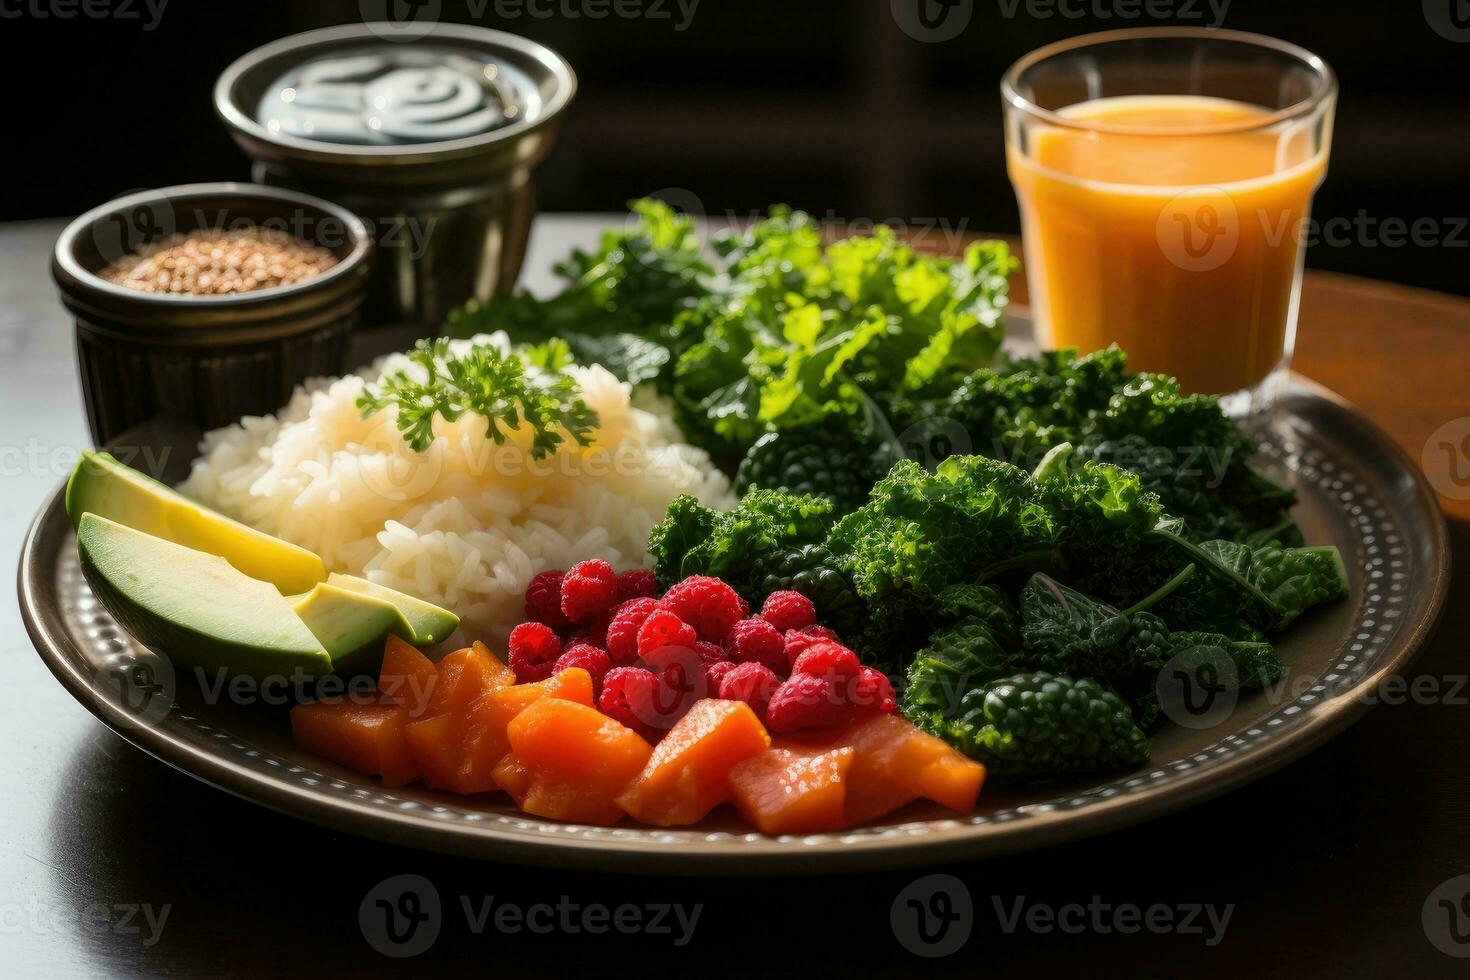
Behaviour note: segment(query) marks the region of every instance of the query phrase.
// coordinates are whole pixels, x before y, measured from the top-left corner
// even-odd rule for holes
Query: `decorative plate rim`
[[[1444,609],[1450,582],[1448,527],[1433,490],[1402,448],[1345,400],[1316,383],[1293,374],[1292,387],[1307,396],[1323,399],[1363,428],[1390,463],[1412,479],[1414,508],[1427,518],[1432,558],[1424,573],[1430,588],[1423,615],[1401,634],[1391,634],[1382,662],[1351,677],[1326,668],[1309,689],[1256,723],[1223,735],[1208,748],[1183,759],[1126,775],[1041,803],[1026,804],[988,815],[925,819],[824,834],[770,837],[761,834],[675,828],[589,827],[454,805],[430,805],[397,797],[374,784],[354,784],[271,757],[267,763],[303,777],[289,780],[244,762],[263,755],[236,740],[240,761],[175,736],[163,727],[141,726],[111,699],[102,697],[78,666],[87,660],[62,621],[60,600],[50,592],[60,565],[56,557],[70,530],[62,504],[63,486],[50,497],[30,525],[19,560],[18,590],[23,622],[42,660],[67,690],[113,731],[158,759],[213,786],[284,813],[337,829],[414,847],[518,863],[620,871],[647,870],[654,861],[668,874],[757,874],[896,868],[1031,849],[1097,834],[1174,812],[1224,793],[1294,761],[1341,732],[1373,707],[1362,695],[1408,665],[1433,634]],[[202,731],[214,731],[205,722],[179,710],[176,717]],[[1323,680],[1348,678],[1329,692]]]

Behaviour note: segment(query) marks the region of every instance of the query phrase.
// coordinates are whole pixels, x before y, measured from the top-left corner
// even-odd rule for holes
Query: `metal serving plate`
[[[241,704],[202,689],[191,674],[174,678],[157,656],[134,642],[93,598],[78,568],[74,538],[59,491],[34,520],[24,547],[19,570],[20,603],[27,628],[43,660],[72,695],[120,735],[156,757],[214,786],[297,817],[364,835],[435,850],[523,863],[663,873],[759,873],[897,867],[1016,851],[1111,830],[1198,803],[1278,768],[1328,740],[1365,712],[1381,679],[1404,670],[1431,633],[1446,598],[1449,579],[1448,534],[1434,495],[1408,458],[1378,428],[1334,395],[1303,379],[1293,379],[1282,397],[1278,419],[1264,435],[1263,455],[1294,478],[1302,500],[1296,514],[1310,543],[1338,545],[1351,575],[1350,599],[1310,613],[1278,639],[1289,677],[1274,691],[1252,693],[1190,725],[1167,724],[1154,738],[1148,767],[1102,778],[983,793],[976,811],[962,816],[918,803],[879,823],[842,833],[773,837],[751,832],[722,810],[697,827],[677,829],[568,825],[519,814],[500,797],[466,798],[415,788],[385,790],[374,781],[300,750],[291,742],[286,704]]]

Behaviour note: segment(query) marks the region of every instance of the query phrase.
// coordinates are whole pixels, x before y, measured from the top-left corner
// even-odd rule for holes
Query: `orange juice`
[[[1033,308],[1050,344],[1091,351],[1116,342],[1127,352],[1131,368],[1175,374],[1187,391],[1223,393],[1254,387],[1285,361],[1295,312],[1302,223],[1306,220],[1311,196],[1324,175],[1326,155],[1300,127],[1249,128],[1265,111],[1240,102],[1189,96],[1130,96],[1090,100],[1058,112],[1084,129],[1037,123],[1026,131],[1027,153],[1012,144],[1007,166],[1020,202]],[[1090,123],[1127,128],[1124,132],[1087,129]]]

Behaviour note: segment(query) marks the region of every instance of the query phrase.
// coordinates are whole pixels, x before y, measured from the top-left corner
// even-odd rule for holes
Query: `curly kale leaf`
[[[1131,707],[1120,695],[1094,679],[1069,677],[1038,670],[1000,678],[963,694],[957,714],[938,723],[939,734],[966,754],[984,763],[992,777],[1008,782],[1073,776],[1096,772],[1135,768],[1147,761],[1150,742],[1135,720]]]
[[[686,496],[677,498],[664,518],[650,534],[649,552],[655,557],[655,574],[665,588],[690,575],[708,575],[722,578],[751,603],[764,598],[758,594],[770,563],[781,555],[808,544],[821,543],[833,521],[832,504],[825,499],[769,490],[752,490],[733,510],[712,512]]]
[[[977,582],[1026,561],[1041,561],[1050,554],[1050,518],[1037,499],[1036,488],[1025,472],[995,460],[969,456],[949,458],[932,475],[911,460],[901,460],[874,488],[866,505],[843,518],[832,530],[828,543],[871,612],[869,641],[875,645],[894,644],[901,653],[922,641],[922,625],[931,623],[939,595],[951,585]]]
[[[1140,476],[1146,489],[1158,495],[1168,513],[1185,520],[1185,535],[1195,541],[1221,538],[1300,545],[1300,536],[1288,514],[1295,495],[1249,465],[1256,444],[1208,396],[1183,394],[1174,380],[1163,375],[1128,373],[1123,352],[1114,347],[1080,357],[1072,350],[1051,351],[1032,358],[1015,358],[971,374],[945,398],[904,405],[906,425],[927,417],[943,417],[964,428],[973,450],[1033,468],[1042,454],[1062,441],[1075,444],[1082,459],[1113,463]]]
[[[507,353],[490,341],[458,346],[443,338],[434,341],[422,340],[406,355],[413,366],[389,373],[365,386],[356,403],[364,419],[393,405],[396,409],[395,425],[414,451],[424,452],[434,440],[433,423],[436,417],[452,423],[468,413],[484,418],[487,436],[498,445],[504,443],[508,431],[526,428],[532,433],[532,457],[540,459],[554,452],[568,436],[582,446],[590,443],[599,421],[596,413],[583,402],[577,382],[545,357]]]
[[[651,531],[646,552],[655,559],[655,572],[661,590],[665,590],[685,577],[682,571],[686,555],[711,537],[719,519],[718,512],[702,504],[691,494],[682,494],[672,501],[663,518]]]

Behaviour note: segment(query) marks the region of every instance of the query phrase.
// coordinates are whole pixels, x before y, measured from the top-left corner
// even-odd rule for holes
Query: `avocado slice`
[[[199,505],[165,485],[121,463],[106,452],[85,451],[74,470],[66,488],[65,507],[72,524],[78,527],[84,514],[90,513],[184,546],[222,557],[246,576],[271,583],[285,596],[305,592],[327,577],[324,563],[314,553],[259,531]]]
[[[332,658],[282,595],[271,584],[248,577],[223,558],[174,543],[88,512],[80,517],[77,535],[80,566],[94,594],[118,622],[142,643],[168,656],[176,666],[226,669],[235,675],[292,677],[299,670],[312,677],[332,671]]]
[[[328,584],[385,601],[396,607],[402,618],[399,628],[392,630],[396,635],[413,645],[421,647],[431,646],[445,640],[459,624],[459,617],[453,613],[426,601],[359,577],[332,572],[327,579]]]
[[[329,654],[335,672],[349,674],[374,673],[381,662],[385,640],[389,633],[405,628],[398,608],[385,600],[327,583],[318,583],[309,593],[289,600],[293,610]]]

